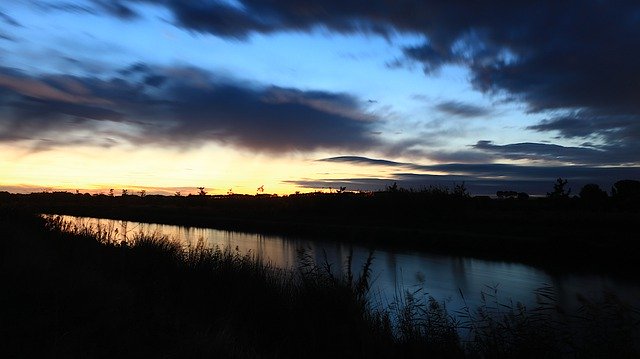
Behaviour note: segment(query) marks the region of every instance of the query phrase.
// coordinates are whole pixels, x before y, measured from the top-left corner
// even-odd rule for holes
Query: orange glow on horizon
[[[5,145],[0,147],[0,190],[22,193],[49,191],[64,191],[96,194],[105,193],[114,188],[114,195],[120,195],[123,188],[131,194],[136,194],[143,189],[148,194],[172,195],[179,191],[182,195],[197,194],[197,187],[204,187],[208,194],[226,194],[230,191],[239,194],[256,194],[258,187],[264,186],[264,193],[281,195],[311,191],[322,188],[303,187],[287,181],[372,177],[385,178],[391,175],[390,170],[378,167],[316,161],[320,158],[335,156],[335,153],[291,154],[276,157],[268,154],[253,154],[217,145],[209,145],[196,149],[179,151],[172,148],[139,148],[113,147],[108,149],[84,146],[78,146],[31,153],[19,148]]]

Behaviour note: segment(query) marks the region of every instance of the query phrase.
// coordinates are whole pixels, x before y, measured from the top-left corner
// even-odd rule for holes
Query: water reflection
[[[555,290],[559,304],[567,309],[574,308],[579,304],[576,298],[578,293],[590,298],[599,298],[605,290],[614,293],[622,299],[634,305],[640,305],[640,287],[638,283],[619,280],[605,276],[566,274],[553,276],[533,267],[521,264],[490,261],[462,257],[439,255],[418,252],[381,249],[375,251],[372,272],[373,283],[371,294],[373,300],[385,305],[392,302],[405,291],[415,291],[421,288],[420,294],[432,296],[440,301],[446,301],[449,309],[456,310],[465,306],[460,294],[464,294],[467,303],[472,309],[481,303],[481,292],[492,293],[497,290],[499,302],[506,304],[520,302],[530,307],[536,304],[535,290],[544,286],[550,286]],[[63,216],[64,219],[81,226],[93,226],[117,232],[119,241],[140,232],[162,234],[178,240],[185,245],[194,246],[202,239],[207,247],[236,250],[241,254],[250,254],[264,262],[280,268],[291,268],[296,267],[299,249],[303,249],[318,263],[329,263],[336,274],[344,274],[346,270],[344,266],[349,255],[353,252],[353,267],[356,272],[363,266],[370,250],[362,246],[329,241],[310,240],[201,228],[197,228],[80,217]]]

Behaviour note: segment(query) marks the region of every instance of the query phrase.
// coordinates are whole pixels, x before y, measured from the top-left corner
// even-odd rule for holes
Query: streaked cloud
[[[564,146],[555,144],[526,142],[501,145],[493,143],[493,141],[481,140],[476,143],[473,148],[492,154],[500,158],[514,160],[519,160],[540,161],[544,163],[562,163],[578,165],[618,165],[623,164],[632,165],[638,163],[638,157],[637,152],[629,152],[628,146],[607,145],[597,146]]]
[[[421,34],[425,37],[424,43],[406,47],[402,61],[420,62],[428,74],[438,71],[442,66],[450,64],[466,67],[470,72],[470,82],[477,91],[527,105],[528,111],[542,113],[584,110],[599,113],[596,117],[575,116],[573,120],[578,123],[584,138],[617,129],[620,115],[635,124],[640,117],[640,106],[637,100],[640,83],[631,79],[637,78],[640,58],[640,6],[635,1],[621,1],[614,5],[596,0],[553,2],[507,2],[499,0],[474,3],[463,1],[426,1],[408,0],[396,2],[380,1],[282,1],[274,2],[255,0],[192,2],[173,0],[149,0],[140,2],[157,4],[169,10],[176,25],[187,30],[235,39],[248,39],[252,33],[271,34],[278,32],[312,32],[322,29],[337,33],[358,33],[375,34],[389,38],[399,34]],[[486,115],[483,109],[461,103],[449,102],[437,106],[439,110],[453,115],[470,117]],[[640,141],[640,135],[633,124],[623,126],[627,136],[624,141]],[[536,131],[546,131],[552,123],[561,125],[563,118],[556,118],[529,128]],[[139,1],[122,1],[123,5]]]
[[[17,27],[22,27],[22,25],[16,19],[2,11],[1,9],[0,11],[0,21],[1,21],[9,25]]]
[[[61,144],[69,132],[77,129],[96,131],[96,138],[116,136],[133,144],[160,144],[181,147],[190,147],[208,141],[227,144],[257,151],[308,151],[321,148],[348,149],[366,149],[378,144],[379,140],[373,135],[376,118],[366,112],[360,100],[348,94],[322,91],[311,91],[257,84],[222,76],[194,67],[155,67],[144,64],[134,64],[107,78],[58,75],[31,76],[8,69],[0,69],[0,101],[5,113],[0,119],[0,138],[7,139],[39,138],[45,136]],[[98,129],[104,122],[123,123],[138,130],[118,133],[117,126],[112,126],[112,130]]]
[[[470,118],[483,117],[488,115],[492,112],[490,109],[475,105],[458,101],[443,101],[434,106],[435,109],[440,112],[447,115],[463,118]]]
[[[446,164],[424,165],[355,156],[341,156],[321,159],[322,162],[347,163],[360,166],[376,166],[389,168],[393,170],[392,174],[385,178],[367,177],[353,178],[338,178],[318,180],[306,179],[293,182],[297,184],[315,188],[336,188],[344,186],[352,190],[382,190],[396,181],[400,187],[418,189],[433,186],[440,186],[452,188],[454,184],[460,184],[464,182],[472,194],[481,195],[494,194],[499,190],[518,190],[540,195],[551,190],[553,182],[559,177],[568,179],[572,187],[578,189],[588,183],[597,183],[606,188],[610,188],[617,180],[640,177],[640,167],[633,167],[568,166],[564,165],[552,166],[536,166],[492,163],[476,164],[450,163]]]

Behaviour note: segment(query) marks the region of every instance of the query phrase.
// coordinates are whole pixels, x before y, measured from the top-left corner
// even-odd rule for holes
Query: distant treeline
[[[113,189],[107,194],[72,193],[64,191],[42,192],[27,194],[14,194],[0,190],[0,204],[12,203],[17,204],[95,204],[134,205],[139,204],[162,205],[184,205],[207,206],[224,204],[233,207],[242,202],[251,202],[259,206],[263,203],[268,203],[273,210],[283,210],[287,207],[294,207],[298,211],[298,205],[305,202],[314,203],[311,207],[315,208],[317,203],[333,201],[342,205],[346,201],[360,201],[370,206],[374,201],[386,206],[389,199],[393,199],[395,204],[398,199],[404,200],[403,205],[408,205],[412,211],[417,210],[413,205],[426,201],[445,206],[474,203],[481,203],[485,205],[493,200],[517,199],[521,200],[536,199],[540,205],[560,206],[564,208],[585,205],[592,208],[596,205],[603,209],[638,209],[640,202],[640,181],[627,179],[618,181],[613,185],[609,193],[596,184],[586,184],[575,195],[566,179],[558,178],[545,197],[531,197],[528,193],[509,189],[497,191],[495,197],[487,196],[475,196],[468,191],[464,183],[454,184],[452,188],[441,186],[432,186],[420,188],[402,188],[395,183],[379,191],[349,191],[344,187],[328,192],[319,191],[304,193],[297,192],[289,195],[262,194],[250,195],[242,194],[208,195],[204,187],[197,187],[200,193],[183,196],[178,192],[172,196],[148,194],[143,190],[130,194],[128,190],[122,190],[120,195],[116,195]],[[376,205],[376,210],[384,209]]]
[[[460,198],[478,197],[485,198],[491,196],[475,196],[469,192],[464,182],[460,183],[454,183],[452,188],[445,186],[430,186],[418,188],[403,188],[395,182],[383,190],[373,191],[349,190],[345,187],[340,187],[335,189],[329,188],[329,192],[317,191],[302,193],[298,191],[292,194],[280,196],[276,194],[257,193],[256,195],[236,194],[231,191],[223,195],[208,195],[204,187],[196,187],[198,193],[184,196],[179,191],[170,196],[148,194],[145,189],[135,192],[131,192],[127,189],[122,189],[117,196],[115,189],[110,189],[106,194],[102,192],[96,194],[82,193],[77,189],[74,193],[67,191],[51,191],[33,192],[27,196],[34,197],[43,197],[43,195],[52,195],[59,199],[70,196],[97,197],[159,198],[213,198],[217,199],[226,198],[255,198],[292,197],[303,197],[329,195],[347,195],[372,196],[390,193],[408,193],[422,196]],[[640,196],[640,181],[629,179],[617,181],[608,192],[595,183],[586,184],[579,190],[578,195],[571,196],[572,192],[568,180],[559,178],[553,184],[552,191],[546,193],[546,197],[557,198],[580,198],[586,200],[595,200],[610,197],[627,200],[637,200]],[[528,193],[511,189],[496,191],[495,197],[499,199],[517,198],[522,200],[531,198]],[[14,199],[8,191],[0,191],[0,200]]]

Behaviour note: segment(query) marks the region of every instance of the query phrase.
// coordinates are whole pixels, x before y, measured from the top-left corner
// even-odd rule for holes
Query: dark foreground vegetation
[[[247,256],[201,247],[183,248],[171,240],[142,234],[125,243],[116,243],[108,233],[73,227],[57,219],[49,220],[0,206],[0,278],[2,285],[0,308],[0,356],[4,358],[25,357],[101,357],[178,358],[201,357],[232,358],[300,358],[304,357],[397,358],[427,357],[438,358],[551,358],[558,357],[601,358],[639,357],[639,313],[608,294],[599,302],[584,301],[578,313],[564,313],[557,305],[552,291],[544,288],[538,291],[539,308],[526,308],[518,304],[498,303],[490,293],[481,308],[464,308],[453,313],[433,298],[425,298],[418,292],[402,294],[389,308],[368,302],[369,264],[338,278],[322,265],[318,266],[302,253],[297,271],[282,271],[257,263]]]
[[[611,190],[611,195],[594,184],[585,186],[573,196],[566,180],[558,179],[545,198],[530,198],[526,193],[499,190],[497,198],[470,195],[461,184],[451,188],[430,187],[419,190],[406,190],[394,185],[383,191],[362,193],[348,192],[341,189],[336,193],[311,193],[286,196],[246,195],[209,196],[201,189],[201,195],[189,196],[126,195],[95,195],[60,192],[23,195],[0,193],[0,204],[37,213],[64,214],[126,220],[311,237],[363,243],[373,247],[386,246],[523,262],[551,269],[558,267],[603,272],[634,273],[638,268],[635,248],[639,245],[637,225],[640,221],[640,182],[632,180],[619,181]]]

